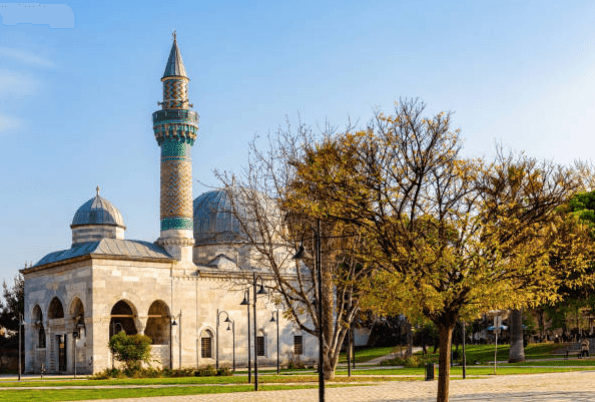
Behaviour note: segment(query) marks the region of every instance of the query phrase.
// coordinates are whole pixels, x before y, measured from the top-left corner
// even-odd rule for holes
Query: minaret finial
[[[100,194],[100,187],[98,186],[97,185],[96,190],[97,196],[101,195]]]
[[[174,41],[175,43],[176,41],[176,30],[173,30],[172,36]]]

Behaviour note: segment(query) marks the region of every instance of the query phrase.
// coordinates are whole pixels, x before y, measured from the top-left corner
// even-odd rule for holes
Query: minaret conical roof
[[[181,53],[178,47],[176,37],[175,31],[173,35],[174,40],[165,69],[164,74],[162,78],[173,76],[187,77],[186,72],[182,58]]]

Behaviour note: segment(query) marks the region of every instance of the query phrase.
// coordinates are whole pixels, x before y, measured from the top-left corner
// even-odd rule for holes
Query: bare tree
[[[322,283],[322,295],[317,294],[318,281],[315,269],[315,237],[317,229],[317,218],[304,212],[292,197],[298,183],[296,179],[296,162],[306,157],[304,151],[307,144],[315,143],[315,135],[303,124],[294,131],[289,124],[286,129],[279,129],[276,135],[268,137],[267,149],[263,151],[257,145],[257,139],[251,145],[251,154],[246,168],[242,174],[218,173],[231,200],[232,212],[240,223],[241,229],[252,249],[252,258],[255,267],[259,267],[274,278],[276,292],[280,295],[278,302],[284,307],[286,316],[292,320],[306,333],[317,336],[320,326],[320,320],[317,313],[319,302],[323,302],[323,332],[324,374],[326,379],[333,379],[342,344],[359,309],[359,283],[370,271],[370,264],[356,257],[363,241],[360,231],[354,226],[344,222],[330,219],[322,219],[320,227]],[[307,252],[302,262],[292,259],[301,244]],[[320,137],[330,136],[330,129]],[[318,195],[311,193],[313,199]]]

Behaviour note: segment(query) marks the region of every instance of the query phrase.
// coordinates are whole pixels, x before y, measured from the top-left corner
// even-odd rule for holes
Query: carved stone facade
[[[188,109],[187,85],[188,80],[175,39],[162,82],[164,82],[163,110],[153,113],[154,133],[161,151],[161,233],[156,243],[124,239],[125,225],[120,213],[108,200],[97,195],[79,208],[72,223],[73,241],[71,248],[51,253],[32,266],[21,271],[25,279],[25,371],[38,374],[43,369],[52,373],[95,373],[115,365],[107,346],[110,337],[120,331],[145,334],[152,338],[152,354],[161,366],[175,368],[215,365],[218,357],[220,365],[235,366],[246,366],[250,355],[254,359],[254,345],[258,344],[259,364],[275,365],[277,360],[277,341],[280,345],[280,358],[283,363],[293,360],[315,362],[317,355],[317,339],[300,331],[280,313],[280,340],[276,339],[276,322],[270,322],[274,311],[284,309],[274,303],[274,294],[258,296],[255,328],[250,321],[252,332],[248,335],[248,309],[241,303],[247,289],[252,292],[253,272],[260,274],[259,283],[272,288],[275,283],[255,264],[254,252],[229,217],[229,211],[212,210],[213,203],[196,202],[206,198],[200,195],[193,203],[191,153],[198,127],[198,114]],[[229,208],[225,203],[225,193],[210,194],[207,198],[217,200],[219,206]],[[249,335],[252,350],[248,350]]]

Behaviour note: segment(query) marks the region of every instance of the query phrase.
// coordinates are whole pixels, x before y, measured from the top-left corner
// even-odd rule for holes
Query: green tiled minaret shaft
[[[163,84],[163,101],[158,103],[163,108],[153,113],[153,128],[156,140],[161,149],[161,168],[160,219],[161,233],[158,243],[164,247],[173,257],[181,261],[192,261],[193,231],[192,171],[191,160],[191,149],[197,136],[198,126],[198,114],[188,108],[194,106],[189,104],[187,87],[189,82],[174,31],[174,39],[162,80]]]

